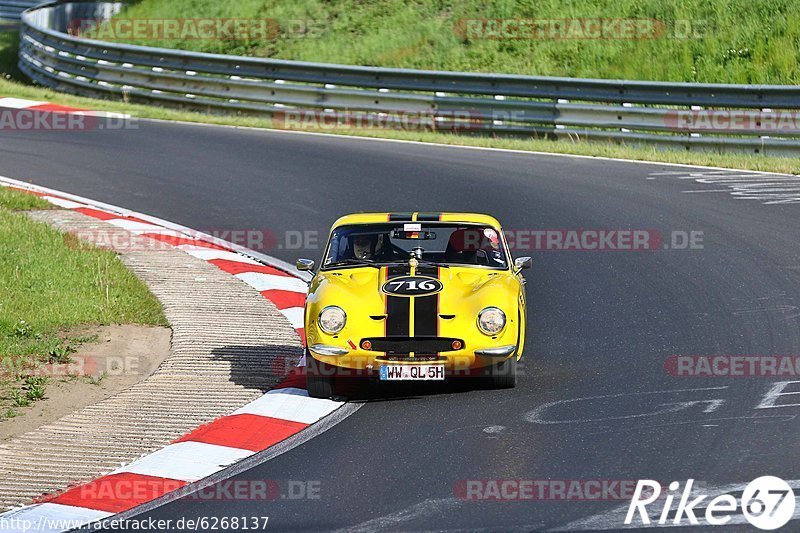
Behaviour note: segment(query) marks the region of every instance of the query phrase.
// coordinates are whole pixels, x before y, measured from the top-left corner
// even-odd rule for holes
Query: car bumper
[[[396,354],[358,349],[350,349],[340,346],[318,343],[308,347],[310,355],[316,360],[333,367],[370,372],[384,365],[443,365],[448,373],[467,372],[471,369],[482,368],[494,365],[517,354],[517,346],[512,344],[506,344],[495,346],[484,346],[474,349],[467,349],[444,352],[427,355]]]

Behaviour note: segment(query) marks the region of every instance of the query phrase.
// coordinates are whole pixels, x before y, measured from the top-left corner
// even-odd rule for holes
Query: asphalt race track
[[[289,249],[285,232],[324,232],[339,215],[356,211],[483,211],[497,216],[507,230],[644,229],[659,232],[669,244],[673,232],[703,232],[702,248],[640,251],[515,250],[515,256],[532,255],[535,263],[528,272],[529,338],[518,388],[508,391],[476,390],[458,383],[443,389],[393,388],[383,395],[371,389],[354,397],[365,405],[347,419],[312,440],[237,476],[238,480],[275,480],[282,486],[317,486],[319,498],[285,496],[269,502],[224,498],[176,501],[140,516],[153,518],[269,516],[269,530],[485,530],[616,529],[622,525],[606,515],[625,501],[467,501],[458,497],[466,480],[538,479],[565,480],[697,480],[710,486],[742,485],[764,474],[800,480],[800,406],[758,408],[775,382],[794,378],[712,378],[671,376],[663,367],[670,355],[754,355],[797,354],[800,346],[800,287],[799,206],[733,196],[726,186],[681,179],[690,169],[659,165],[477,150],[141,121],[138,130],[81,132],[0,132],[0,174],[137,210],[205,231],[266,230],[278,239],[266,253],[288,261],[309,256],[318,260],[322,251]],[[774,404],[800,403],[782,395]],[[800,391],[800,382],[783,390]]]

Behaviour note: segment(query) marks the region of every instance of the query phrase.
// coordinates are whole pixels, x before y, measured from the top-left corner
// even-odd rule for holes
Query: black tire
[[[332,378],[321,376],[314,376],[310,374],[307,374],[307,390],[310,397],[317,398],[327,399],[333,396],[333,382]]]
[[[306,352],[306,368],[307,390],[309,397],[327,399],[334,395],[334,379],[330,372],[325,372],[323,363],[317,361]]]
[[[488,378],[490,387],[496,389],[506,389],[515,388],[516,384],[516,372],[517,364],[516,353],[508,359],[497,365],[491,366]]]

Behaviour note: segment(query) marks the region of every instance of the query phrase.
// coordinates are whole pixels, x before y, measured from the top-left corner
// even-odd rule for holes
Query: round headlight
[[[320,329],[327,334],[337,334],[344,328],[346,321],[346,314],[342,309],[336,306],[328,306],[321,311],[319,315],[318,322]]]
[[[503,329],[506,323],[506,317],[501,309],[494,307],[487,307],[480,312],[478,316],[478,327],[485,335],[495,335]]]

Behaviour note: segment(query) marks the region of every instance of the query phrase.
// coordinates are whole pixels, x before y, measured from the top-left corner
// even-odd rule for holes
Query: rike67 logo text
[[[659,482],[651,480],[640,480],[637,485],[624,522],[627,525],[638,523],[649,526],[653,521],[662,526],[671,521],[673,525],[726,525],[740,512],[751,525],[762,530],[773,530],[783,527],[793,518],[796,502],[795,494],[788,482],[773,476],[763,476],[752,481],[744,489],[739,502],[733,494],[722,494],[709,500],[709,495],[691,491],[695,480],[689,479],[681,492],[679,481],[673,481],[661,500],[662,488]],[[655,515],[648,512],[648,506],[655,511]],[[677,500],[677,507],[673,510],[673,505]],[[638,520],[633,520],[638,511]]]

